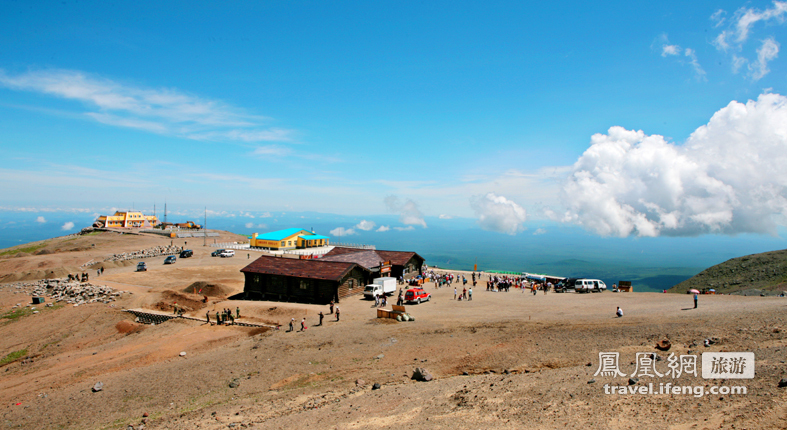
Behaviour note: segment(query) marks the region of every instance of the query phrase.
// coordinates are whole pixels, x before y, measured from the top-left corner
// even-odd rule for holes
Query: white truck
[[[365,298],[372,299],[376,296],[386,294],[384,295],[389,295],[393,294],[396,290],[397,283],[396,278],[392,277],[383,277],[379,278],[375,278],[372,284],[366,286],[364,292]]]
[[[577,279],[575,282],[574,288],[577,293],[600,292],[606,290],[607,288],[604,282],[600,280],[596,279]]]

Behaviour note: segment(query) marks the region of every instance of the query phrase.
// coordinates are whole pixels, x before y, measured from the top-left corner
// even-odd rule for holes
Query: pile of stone
[[[184,249],[180,246],[158,246],[156,247],[126,253],[114,254],[104,259],[105,262],[110,261],[120,261],[145,258],[150,258],[154,257],[178,254]]]
[[[50,297],[52,302],[63,302],[76,305],[91,303],[103,303],[107,304],[121,298],[123,294],[131,294],[125,291],[121,291],[105,286],[92,284],[88,282],[83,283],[64,279],[46,279],[30,282],[21,282],[2,285],[0,288],[12,289],[15,294],[18,293],[35,297]]]

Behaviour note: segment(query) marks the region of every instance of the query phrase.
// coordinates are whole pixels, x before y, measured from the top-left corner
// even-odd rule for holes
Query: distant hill
[[[717,293],[751,293],[755,290],[771,294],[776,292],[787,291],[787,250],[780,250],[734,258],[705,270],[693,277],[672,287],[669,292],[684,293],[690,289],[697,289],[701,291],[705,289],[715,289]]]

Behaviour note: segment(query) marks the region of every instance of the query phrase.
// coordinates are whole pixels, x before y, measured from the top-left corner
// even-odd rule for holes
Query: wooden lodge
[[[245,299],[318,304],[327,304],[332,300],[337,303],[342,299],[363,292],[364,287],[372,281],[373,275],[371,271],[356,263],[348,262],[285,258],[269,256],[262,256],[241,270],[245,276],[244,293]]]
[[[374,277],[389,276],[397,278],[401,277],[408,279],[421,275],[424,262],[424,258],[414,252],[402,251],[392,251],[360,249],[343,247],[334,247],[331,251],[325,254],[320,260],[325,261],[348,262],[356,263],[370,271],[374,274]]]

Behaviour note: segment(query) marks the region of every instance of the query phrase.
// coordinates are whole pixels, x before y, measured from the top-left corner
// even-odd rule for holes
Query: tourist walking
[[[319,324],[317,325],[321,326],[323,325],[323,321],[324,315],[322,311],[320,311],[319,314]]]
[[[239,318],[240,318],[240,311],[239,307],[236,307],[236,317]]]
[[[331,300],[329,305],[330,307],[330,314],[333,314],[334,312],[334,302],[335,301]]]
[[[210,323],[210,311],[207,311],[206,314],[206,321],[209,325]]]
[[[306,317],[302,318],[301,325],[301,331],[305,331],[307,328],[305,324],[305,318]]]
[[[454,291],[454,300],[456,300],[457,296],[457,289],[455,286]]]
[[[340,318],[340,310],[338,306],[337,306],[335,310],[336,321],[338,322]]]
[[[291,318],[291,321],[289,323],[289,328],[288,332],[290,332],[294,331],[294,318]]]
[[[472,300],[472,286],[468,291],[468,300]]]
[[[696,309],[698,306],[698,295],[695,291],[694,295],[693,300],[694,298],[694,308]]]

